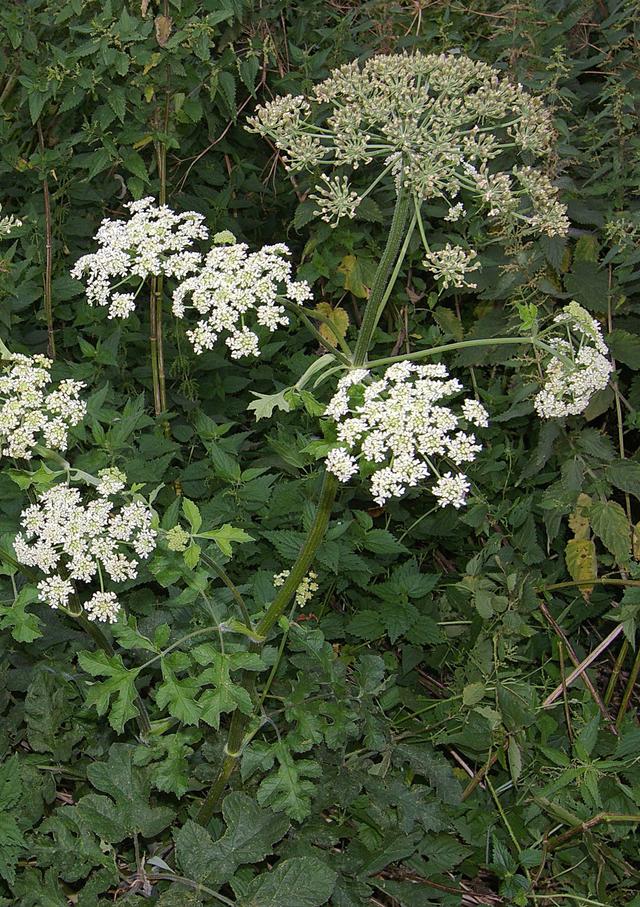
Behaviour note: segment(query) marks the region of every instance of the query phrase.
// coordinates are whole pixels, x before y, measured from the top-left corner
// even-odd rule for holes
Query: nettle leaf
[[[299,823],[311,813],[311,797],[315,794],[316,785],[308,779],[321,777],[322,769],[317,762],[310,760],[294,760],[292,753],[284,741],[280,741],[272,748],[280,767],[261,782],[258,792],[257,798],[260,805],[269,805],[277,812],[283,811]]]
[[[622,507],[615,502],[607,501],[596,501],[591,506],[589,513],[590,520],[593,532],[599,538],[620,564],[626,564],[630,559],[631,536],[631,527],[626,514]]]
[[[616,329],[609,334],[607,338],[607,344],[613,356],[617,361],[621,362],[630,368],[636,370],[640,369],[640,336],[624,330]]]
[[[630,460],[617,460],[607,466],[605,473],[608,480],[617,488],[625,492],[633,494],[640,499],[640,463]]]
[[[176,814],[169,807],[156,807],[149,804],[151,785],[148,777],[149,771],[134,765],[135,746],[115,743],[110,747],[108,761],[90,764],[87,769],[87,777],[95,788],[109,795],[89,794],[78,800],[77,809],[82,818],[100,838],[113,844],[139,833],[145,837],[154,837],[170,824]]]
[[[595,544],[591,539],[571,539],[567,544],[565,550],[565,557],[567,568],[572,579],[580,583],[589,583],[580,587],[580,591],[587,600],[594,588],[590,581],[597,579],[597,560]]]
[[[95,677],[108,677],[106,681],[88,682],[87,704],[95,707],[99,716],[105,715],[109,709],[109,723],[118,733],[122,733],[126,722],[139,714],[134,704],[137,693],[135,682],[140,669],[127,669],[119,655],[109,656],[102,651],[93,652],[81,651],[78,656],[79,663],[83,670]]]
[[[238,900],[238,907],[284,907],[319,907],[327,902],[332,895],[338,875],[322,861],[314,857],[304,856],[281,861],[271,872],[261,874],[251,881],[245,894]]]
[[[290,824],[286,817],[274,815],[270,810],[260,808],[250,796],[240,792],[235,792],[227,795],[223,803],[222,811],[227,828],[224,834],[216,841],[199,825],[189,820],[175,835],[176,855],[182,871],[190,878],[211,886],[218,886],[232,877],[238,867],[243,864],[260,862],[273,852],[274,846],[288,831]]]
[[[182,510],[186,518],[190,525],[192,533],[196,534],[202,525],[202,519],[199,508],[194,502],[184,496],[182,499]]]

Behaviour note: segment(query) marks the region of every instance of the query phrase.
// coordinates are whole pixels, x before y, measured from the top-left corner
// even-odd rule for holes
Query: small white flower
[[[357,462],[344,448],[335,448],[328,452],[325,462],[327,470],[332,473],[342,482],[348,482],[351,477],[358,471]]]
[[[101,470],[98,474],[100,480],[96,488],[98,494],[107,497],[117,493],[126,487],[126,476],[122,471],[115,467]]]
[[[461,416],[440,402],[462,390],[460,382],[449,377],[446,367],[442,364],[420,365],[405,360],[389,366],[381,379],[371,381],[367,370],[355,370],[346,374],[339,382],[335,394],[326,409],[326,415],[337,423],[337,440],[344,446],[333,448],[326,457],[326,469],[346,483],[358,470],[358,456],[367,461],[372,496],[381,507],[391,498],[404,496],[408,489],[419,485],[433,474],[437,477],[439,473],[433,462],[435,456],[457,465],[474,460],[481,447],[474,435],[459,430],[461,417],[481,426],[488,424],[488,413],[478,402],[468,399],[463,402]],[[466,476],[453,484],[436,483],[436,489],[457,488],[455,500],[460,502]]]
[[[587,407],[593,394],[606,388],[614,366],[607,356],[608,351],[599,324],[578,303],[572,302],[553,320],[558,326],[558,336],[546,341],[559,355],[550,356],[545,365],[544,385],[534,399],[534,406],[539,416],[546,419],[559,418],[582,413]]]
[[[65,378],[56,388],[51,379],[52,361],[42,355],[31,356],[14,354],[0,367],[0,442],[2,454],[14,458],[32,459],[33,449],[39,442],[58,451],[66,451],[69,429],[82,421],[86,411],[86,404],[79,397],[85,383]]]
[[[470,489],[470,484],[467,479],[463,474],[458,474],[453,476],[451,472],[447,472],[438,480],[432,488],[433,495],[437,498],[440,507],[444,507],[450,504],[457,509],[465,505],[468,493]]]
[[[66,484],[58,484],[44,492],[36,503],[26,508],[21,515],[22,532],[15,537],[14,548],[18,561],[52,575],[38,584],[40,599],[54,608],[66,605],[73,590],[72,581],[87,583],[95,579],[96,575],[118,582],[134,579],[138,575],[139,560],[149,556],[156,544],[156,531],[152,527],[152,512],[143,501],[132,501],[119,509],[114,501],[105,495],[84,504],[79,489]],[[98,593],[85,606],[91,619],[105,620],[110,618],[99,615],[117,614],[118,605],[108,612],[107,603],[115,601],[114,593]],[[111,496],[124,487],[119,469],[102,470],[99,492]]]
[[[462,412],[466,420],[479,427],[488,427],[489,421],[488,413],[484,406],[474,399],[468,398],[463,403],[462,408]]]
[[[304,607],[318,590],[317,575],[314,571],[309,571],[309,573],[303,578],[296,591],[295,596],[295,602],[300,607]],[[273,584],[276,588],[282,586],[290,574],[290,570],[285,570],[280,573],[275,575],[273,579]]]
[[[120,605],[114,592],[96,592],[84,605],[84,609],[90,621],[95,621],[113,623],[117,621],[120,610]]]
[[[464,248],[447,243],[440,251],[431,251],[426,254],[423,263],[433,274],[436,280],[440,281],[443,289],[450,287],[461,288],[465,287],[474,288],[478,285],[467,280],[467,274],[480,268],[480,262],[476,261],[477,253],[473,250],[465,250]]]

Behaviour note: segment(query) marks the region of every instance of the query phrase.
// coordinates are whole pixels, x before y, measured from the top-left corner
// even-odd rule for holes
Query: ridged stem
[[[325,472],[315,517],[302,548],[287,578],[255,630],[257,637],[265,638],[281,617],[313,562],[317,550],[325,536],[339,484],[338,479],[330,473]],[[403,241],[408,215],[410,198],[401,192],[397,198],[392,224],[384,251],[376,272],[357,341],[354,357],[354,366],[359,367],[365,362],[372,337],[380,315],[379,309]],[[236,710],[232,717],[222,765],[196,817],[197,823],[207,826],[227,785],[236,767],[244,745],[246,729],[251,717],[243,714]],[[243,679],[244,686],[253,698],[255,686],[255,676],[253,672],[246,672]],[[254,642],[251,646],[252,651],[260,651],[263,642]]]

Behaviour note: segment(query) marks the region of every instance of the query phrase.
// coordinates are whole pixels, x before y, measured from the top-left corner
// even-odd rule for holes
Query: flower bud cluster
[[[317,581],[317,575],[314,571],[310,571],[303,579],[297,588],[295,595],[295,603],[300,607],[304,607],[313,597],[319,588]],[[290,574],[290,570],[285,570],[273,577],[273,584],[276,588],[282,586]]]
[[[164,276],[182,278],[196,269],[202,261],[201,253],[193,250],[194,241],[207,238],[208,232],[202,215],[192,211],[177,214],[165,205],[157,206],[152,196],[127,204],[131,217],[126,220],[104,219],[96,235],[99,250],[78,259],[71,272],[71,276],[79,280],[86,280],[86,293],[89,304],[109,307],[108,318],[125,318],[134,311],[136,294],[149,276]],[[119,286],[138,280],[137,292],[118,292]]]
[[[173,295],[173,313],[183,319],[186,308],[194,308],[200,317],[196,327],[186,332],[197,354],[212,348],[221,334],[226,334],[225,341],[233,359],[259,355],[259,339],[253,328],[258,325],[272,332],[289,321],[284,306],[278,303],[278,292],[283,289],[289,299],[301,303],[311,298],[311,290],[306,282],[292,280],[291,263],[285,258],[291,253],[285,244],[268,245],[256,252],[249,253],[247,244],[237,243],[212,247],[199,271],[179,284]]]
[[[67,484],[58,484],[46,491],[35,504],[30,505],[21,514],[22,531],[14,539],[16,558],[23,564],[39,568],[47,577],[37,584],[40,600],[54,608],[67,607],[75,590],[74,582],[90,583],[97,578],[102,589],[94,594],[82,605],[89,620],[114,622],[121,608],[115,593],[102,590],[103,582],[107,577],[117,583],[135,579],[138,573],[139,561],[148,557],[155,547],[156,532],[152,525],[152,513],[146,502],[132,499],[120,507],[109,496],[120,491],[122,486],[116,470],[105,470],[100,477],[97,498],[84,503],[80,490]]]
[[[467,274],[479,268],[481,263],[477,260],[477,253],[473,250],[466,250],[459,246],[454,246],[448,243],[441,250],[428,252],[423,261],[424,266],[430,270],[443,289],[450,287],[460,288],[465,287],[473,288],[478,285],[467,280]]]
[[[13,353],[8,360],[3,361],[0,370],[0,441],[3,455],[19,458],[32,459],[34,445],[41,443],[60,452],[66,450],[69,429],[82,421],[86,411],[86,404],[78,397],[85,383],[65,378],[56,386],[52,386],[51,372],[52,364],[51,360],[41,355],[29,356]]]
[[[557,328],[556,335],[545,340],[559,355],[551,355],[545,364],[544,373],[544,385],[534,399],[534,405],[539,417],[547,419],[581,414],[587,407],[593,394],[606,387],[613,369],[599,324],[587,311],[573,301],[553,320]]]
[[[484,427],[488,426],[488,414],[481,404],[470,398],[464,400],[459,415],[440,401],[462,392],[459,380],[450,378],[444,364],[418,365],[406,361],[391,365],[381,379],[371,381],[370,373],[364,369],[353,370],[340,380],[336,391],[325,412],[337,425],[337,445],[326,457],[326,468],[344,482],[360,471],[369,476],[373,499],[382,506],[391,498],[403,496],[407,489],[431,479],[430,490],[442,508],[450,504],[458,509],[465,504],[470,487],[467,477],[454,468],[474,460],[481,447],[474,434],[464,430],[471,425]],[[442,461],[455,469],[441,470]]]
[[[361,64],[357,61],[342,66],[315,87],[311,98],[284,96],[257,108],[256,115],[248,120],[248,129],[271,139],[283,154],[285,166],[294,171],[350,167],[355,171],[374,162],[389,171],[397,183],[420,201],[442,199],[455,214],[446,218],[452,222],[461,212],[455,201],[461,192],[473,196],[488,209],[503,232],[556,235],[567,231],[565,208],[558,202],[556,190],[542,172],[530,166],[513,168],[514,157],[525,154],[527,161],[551,155],[555,137],[551,116],[540,99],[532,97],[518,84],[513,84],[487,64],[459,55],[402,54],[377,55]],[[323,176],[311,197],[318,203],[317,213],[334,226],[342,217],[353,217],[368,189],[358,194],[343,173],[334,178]]]

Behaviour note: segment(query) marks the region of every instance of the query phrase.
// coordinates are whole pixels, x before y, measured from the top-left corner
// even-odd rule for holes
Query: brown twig
[[[585,669],[580,669],[580,675],[597,705],[608,727],[615,736],[619,736],[616,726],[608,712],[599,694]],[[544,603],[540,603],[540,609],[548,622],[557,634],[563,641],[570,657],[576,668],[580,668],[580,661],[567,636],[557,623]],[[562,686],[559,687],[560,693],[562,692]]]
[[[45,224],[45,263],[44,286],[44,309],[47,326],[48,348],[48,355],[50,359],[54,359],[56,354],[53,322],[52,299],[52,226],[51,210],[49,186],[46,171],[44,171],[43,180],[43,189]],[[44,160],[45,149],[44,138],[39,119],[36,124],[41,154]]]

